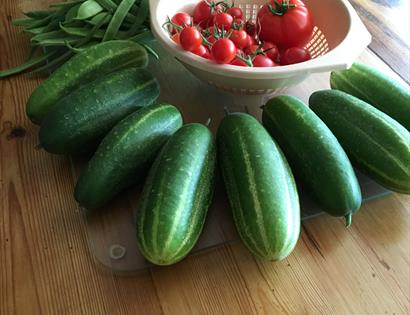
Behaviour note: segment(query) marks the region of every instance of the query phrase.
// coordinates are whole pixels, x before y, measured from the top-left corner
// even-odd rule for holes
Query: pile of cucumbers
[[[146,181],[136,209],[136,233],[139,250],[146,259],[157,265],[171,265],[183,259],[193,248],[201,234],[214,191],[216,166],[219,165],[238,232],[245,245],[257,257],[274,261],[286,258],[294,249],[300,234],[300,208],[297,183],[303,185],[324,211],[334,216],[345,217],[347,226],[351,224],[352,216],[361,206],[362,198],[360,187],[353,168],[356,167],[387,188],[402,193],[410,194],[410,136],[409,132],[410,96],[408,88],[363,65],[354,65],[350,70],[333,73],[331,78],[333,90],[320,91],[313,94],[309,101],[310,108],[301,101],[291,96],[276,96],[263,107],[262,124],[246,113],[228,113],[221,122],[215,138],[206,125],[194,123],[184,125],[182,115],[174,105],[156,102],[160,92],[158,81],[145,69],[148,62],[146,50],[136,43],[127,41],[113,41],[96,45],[78,54],[60,68],[35,90],[28,102],[27,113],[33,122],[40,124],[39,140],[42,147],[49,152],[57,154],[76,154],[84,152],[95,152],[75,186],[75,198],[86,211],[94,211],[106,205],[117,195],[129,186]]]

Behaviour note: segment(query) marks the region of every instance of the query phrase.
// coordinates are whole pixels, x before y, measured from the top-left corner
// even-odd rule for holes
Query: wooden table
[[[0,80],[0,314],[206,314],[249,314],[254,313],[279,314],[409,314],[410,307],[410,197],[394,194],[386,198],[365,204],[355,218],[351,228],[345,230],[343,220],[324,215],[303,224],[300,240],[293,254],[282,262],[274,263],[256,260],[239,241],[187,259],[172,267],[150,269],[132,277],[119,276],[97,268],[88,250],[84,221],[72,196],[74,183],[68,158],[49,155],[35,148],[38,129],[25,118],[24,108],[27,97],[40,80],[17,76],[9,79]],[[387,1],[351,0],[374,37],[373,43],[361,59],[386,68],[390,67],[405,80],[409,82],[409,28],[408,1]],[[0,66],[3,70],[25,59],[27,40],[11,27],[10,20],[25,11],[48,3],[40,0],[1,0],[0,5]]]

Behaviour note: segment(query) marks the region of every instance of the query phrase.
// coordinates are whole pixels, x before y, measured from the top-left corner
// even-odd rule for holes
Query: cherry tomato
[[[178,33],[174,33],[176,34],[172,35],[172,39],[176,44],[180,45],[180,34]]]
[[[254,37],[253,37],[248,34],[247,38],[247,42],[245,46],[245,47],[249,47],[255,45],[255,41]]]
[[[255,37],[256,35],[256,27],[255,23],[254,23],[251,21],[247,21],[245,25],[245,29],[248,34],[252,37]]]
[[[179,12],[174,15],[171,20],[172,22],[173,23],[177,25],[182,27],[191,26],[192,22],[192,17],[188,14],[184,12]],[[172,33],[174,34],[177,30],[173,28]]]
[[[231,29],[233,21],[233,17],[230,15],[226,13],[219,13],[215,15],[213,21],[214,21],[214,25],[220,29],[229,30]]]
[[[225,12],[230,15],[235,19],[236,18],[242,20],[243,16],[243,11],[238,7],[232,7],[230,8]]]
[[[207,48],[203,45],[201,45],[197,47],[192,50],[191,52],[201,57],[203,57],[208,52]]]
[[[202,34],[207,37],[212,35],[214,34],[214,30],[216,28],[213,26],[211,26],[207,28],[202,30]]]
[[[231,36],[230,34],[230,39],[234,42],[235,46],[241,49],[247,47],[248,43],[249,43],[248,38],[249,35],[243,30],[233,30]]]
[[[294,64],[310,60],[311,59],[311,55],[310,54],[306,49],[298,47],[291,47],[293,48],[289,48],[282,54],[281,59],[281,64],[283,65],[287,65]]]
[[[217,13],[222,11],[222,6],[220,5],[216,5],[216,4],[213,0],[211,1],[203,1],[205,0],[201,1],[195,6],[193,15],[194,23],[199,24],[204,27],[212,25],[213,20],[213,16]]]
[[[198,47],[202,44],[202,37],[200,32],[194,27],[186,27],[181,31],[180,36],[180,41],[181,45],[184,50],[191,51]]]
[[[213,44],[211,52],[212,52],[212,56],[215,61],[216,62],[220,64],[225,64],[229,63],[235,58],[236,50],[235,44],[229,39],[225,38],[223,38],[218,40]]]
[[[272,9],[269,8],[269,4],[265,4],[258,13],[258,29],[260,40],[271,42],[280,47],[286,48],[298,46],[302,46],[310,40],[313,30],[313,19],[308,9],[302,0],[289,0],[288,5],[283,1],[281,5],[278,6],[271,0],[270,4]],[[272,10],[277,12],[277,14],[273,13]],[[292,5],[296,5],[293,8]]]
[[[208,48],[206,48],[206,52],[202,55],[203,58],[211,60],[209,59],[213,59],[212,58],[211,54]]]
[[[256,54],[259,49],[259,45],[256,45],[254,44],[249,46],[245,49],[245,53],[248,55],[252,55]]]
[[[213,36],[215,35],[211,35],[207,37],[207,41],[212,45],[218,40]]]
[[[243,60],[236,58],[230,63],[232,65],[244,67],[248,67],[248,66]]]
[[[273,67],[277,65],[268,57],[264,55],[257,55],[253,60],[253,66],[256,67]]]
[[[277,62],[278,62],[279,58],[279,51],[278,47],[274,44],[269,42],[264,42],[262,48],[262,49],[265,53],[265,55],[269,57],[272,61]]]
[[[234,18],[233,25],[232,23],[232,28],[237,29],[235,30],[239,30],[243,29],[244,25],[244,21],[242,19]]]

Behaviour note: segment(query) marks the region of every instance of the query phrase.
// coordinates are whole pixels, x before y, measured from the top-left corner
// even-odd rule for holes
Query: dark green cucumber
[[[80,205],[90,210],[102,207],[118,193],[133,184],[141,181],[144,177],[145,170],[149,168],[159,150],[169,138],[173,134],[182,126],[182,118],[178,109],[171,105],[166,104],[150,105],[133,113],[125,118],[112,129],[102,141],[93,157],[88,164],[86,170],[79,178],[75,188],[75,197]]]
[[[357,97],[366,102],[374,106],[402,124],[406,128],[410,131],[410,91],[409,87],[390,77],[384,73],[370,66],[363,64],[355,63],[349,70],[337,71],[332,72],[330,80],[332,89],[340,90]]]
[[[281,150],[263,127],[256,119],[249,115],[241,113],[228,114],[220,124],[217,134],[219,160],[225,184],[237,229],[241,238],[250,251],[255,255],[261,258],[271,260],[280,260],[285,258],[291,253],[297,242],[300,231],[300,210],[298,194],[292,173]]]
[[[214,179],[216,152],[213,136],[207,127],[199,124],[189,124],[184,126],[175,133],[165,145],[156,159],[150,171],[141,196],[137,210],[137,239],[139,248],[144,257],[151,262],[158,265],[169,265],[178,262],[188,254],[196,243],[201,233],[212,197],[214,186]]]
[[[358,167],[361,171],[390,190],[410,194],[410,133],[399,123],[379,110],[355,97],[337,90],[317,91],[311,95],[309,102],[311,109],[323,120],[336,136],[348,155],[353,164]]]
[[[132,41],[120,40],[108,41],[89,48],[77,54],[57,70],[46,80],[34,90],[28,101],[26,109],[27,114],[32,121],[37,124],[41,123],[48,111],[53,107],[64,97],[71,93],[78,87],[112,72],[129,67],[146,67],[148,62],[148,58],[146,50],[140,45]]]
[[[48,113],[44,119],[39,132],[40,145],[48,152],[59,154],[72,154],[85,151],[108,133],[118,122],[131,113],[138,109],[153,104],[159,95],[159,84],[146,69],[129,68],[108,75],[81,87],[63,99]]]
[[[362,200],[360,187],[352,166],[345,152],[334,135],[318,116],[297,98],[289,96],[279,96],[270,100],[263,109],[263,124],[274,139],[278,142],[298,180],[301,180],[323,210],[334,216],[341,216],[346,217],[348,225],[351,220],[351,215],[360,208]]]

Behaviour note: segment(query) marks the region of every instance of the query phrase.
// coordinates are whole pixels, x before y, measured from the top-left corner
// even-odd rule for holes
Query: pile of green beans
[[[49,73],[60,66],[75,54],[83,49],[104,41],[120,39],[132,40],[140,43],[152,54],[157,55],[147,44],[152,38],[149,21],[149,0],[71,0],[60,3],[51,4],[48,10],[40,11],[32,11],[25,13],[26,17],[14,20],[13,25],[22,27],[24,32],[29,34],[31,38],[31,50],[26,62],[14,68],[0,72],[0,78],[9,76],[29,70],[33,73],[45,74]]]

